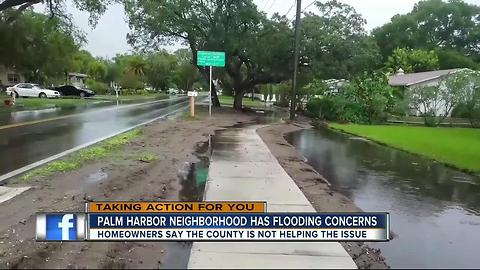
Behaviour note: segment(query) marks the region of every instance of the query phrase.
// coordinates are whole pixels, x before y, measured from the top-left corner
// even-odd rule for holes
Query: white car
[[[38,84],[24,83],[20,83],[16,85],[11,87],[8,87],[6,91],[7,95],[12,95],[12,93],[14,93],[16,98],[17,97],[32,97],[47,98],[60,97],[60,93],[58,91],[46,89],[41,88]]]

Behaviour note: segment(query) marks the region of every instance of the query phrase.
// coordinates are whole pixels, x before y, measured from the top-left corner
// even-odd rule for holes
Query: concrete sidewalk
[[[267,201],[268,212],[315,212],[313,207],[294,182],[285,171],[256,132],[260,126],[252,126],[247,128],[232,129],[220,132],[214,137],[214,148],[210,164],[209,173],[204,196],[204,201]],[[188,268],[356,268],[355,264],[349,255],[338,242],[227,242],[223,243],[195,242],[192,247],[189,261]]]
[[[20,194],[29,189],[31,188],[29,187],[6,187],[0,186],[0,203],[2,203]]]

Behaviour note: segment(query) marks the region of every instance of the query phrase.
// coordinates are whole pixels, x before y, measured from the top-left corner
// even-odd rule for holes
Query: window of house
[[[11,83],[18,83],[20,81],[20,77],[19,74],[13,73],[8,73],[7,76],[8,82]]]

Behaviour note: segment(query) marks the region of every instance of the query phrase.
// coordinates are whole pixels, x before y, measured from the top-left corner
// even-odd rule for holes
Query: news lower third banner
[[[93,202],[86,205],[86,213],[41,213],[37,215],[36,234],[37,241],[388,241],[390,228],[389,213],[268,213],[266,203],[262,202],[165,202]]]

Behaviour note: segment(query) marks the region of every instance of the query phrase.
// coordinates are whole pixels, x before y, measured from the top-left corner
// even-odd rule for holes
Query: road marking
[[[77,151],[107,139],[126,132],[136,128],[166,117],[182,110],[186,110],[189,106],[187,105],[180,108],[149,120],[133,126],[114,133],[100,138],[95,140],[75,147],[65,151],[49,157],[33,163],[0,176],[0,183],[10,178],[23,173],[30,170],[47,163],[59,158],[63,157],[69,154]],[[179,103],[174,105],[183,104],[185,102]]]
[[[72,114],[68,115],[49,118],[45,119],[35,120],[17,123],[1,126],[0,125],[0,130],[2,130],[19,127],[24,126],[32,125],[36,124],[64,119],[71,118],[79,116],[83,116],[94,113],[108,112],[109,111],[124,109],[133,107],[153,104],[168,101],[175,101],[181,99],[182,97],[178,98],[172,99],[166,99],[162,100],[143,103],[120,106],[114,106],[110,108],[100,109],[83,113]]]

